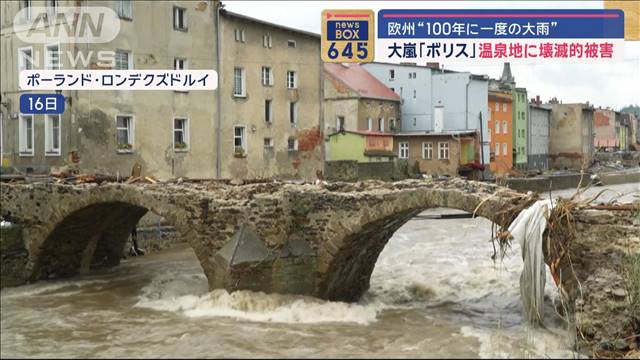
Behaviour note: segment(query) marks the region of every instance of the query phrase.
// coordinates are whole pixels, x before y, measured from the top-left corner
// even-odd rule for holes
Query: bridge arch
[[[419,213],[430,208],[450,208],[465,211],[487,219],[501,226],[507,226],[517,215],[519,205],[532,199],[505,189],[477,183],[468,183],[466,188],[409,187],[379,196],[373,196],[365,200],[356,216],[345,217],[338,214],[329,223],[330,233],[325,234],[326,240],[318,252],[319,260],[318,278],[316,292],[318,296],[325,299],[351,302],[356,301],[368,290],[370,278],[379,255],[389,240],[398,229]]]
[[[40,189],[29,193],[29,201],[8,201],[3,203],[2,215],[8,219],[24,225],[22,235],[29,254],[27,277],[29,281],[56,276],[68,276],[84,272],[96,266],[116,266],[122,257],[122,250],[134,225],[149,211],[160,215],[175,227],[178,235],[184,238],[192,247],[196,244],[196,233],[192,227],[188,226],[189,214],[181,205],[181,198],[174,194],[170,196],[160,191],[151,191],[142,187],[127,186],[122,184],[90,185],[83,187],[72,187],[39,184]],[[27,209],[23,206],[34,206],[38,209]]]

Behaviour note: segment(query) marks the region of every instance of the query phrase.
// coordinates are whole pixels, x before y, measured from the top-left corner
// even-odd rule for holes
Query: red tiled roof
[[[351,64],[329,63],[325,63],[324,68],[327,73],[343,83],[352,90],[357,93],[360,97],[367,98],[397,101],[400,101],[400,97],[394,92],[372,75],[363,67],[358,64],[350,63]]]

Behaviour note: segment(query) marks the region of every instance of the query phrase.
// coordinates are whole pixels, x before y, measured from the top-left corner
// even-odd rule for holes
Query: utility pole
[[[483,132],[482,111],[480,111],[479,114],[480,135],[480,144],[481,162],[483,169],[481,174],[481,180],[485,179],[485,172],[484,151],[484,145]]]

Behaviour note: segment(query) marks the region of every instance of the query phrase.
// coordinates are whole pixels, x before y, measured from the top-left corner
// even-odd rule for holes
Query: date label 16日
[[[375,37],[374,28],[374,15],[372,10],[324,10],[322,13],[322,58],[324,62],[373,62]]]
[[[22,94],[20,97],[20,112],[24,114],[62,114],[65,110],[65,99],[63,95],[55,93],[43,94],[42,93],[36,94]]]

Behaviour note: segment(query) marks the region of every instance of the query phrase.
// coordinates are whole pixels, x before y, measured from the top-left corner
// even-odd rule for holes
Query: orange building
[[[489,121],[488,125],[490,136],[490,168],[493,173],[498,174],[505,174],[509,172],[513,166],[513,140],[512,97],[509,92],[490,91],[488,100],[489,108]]]

